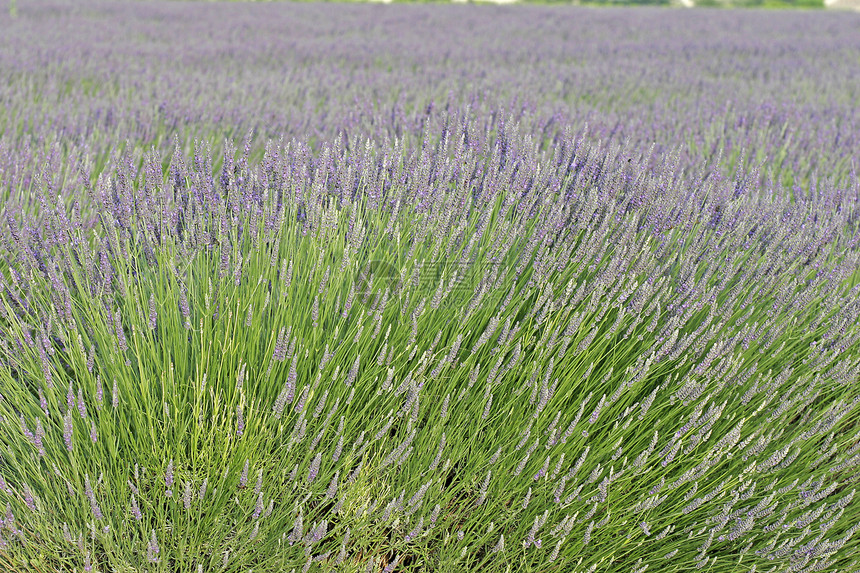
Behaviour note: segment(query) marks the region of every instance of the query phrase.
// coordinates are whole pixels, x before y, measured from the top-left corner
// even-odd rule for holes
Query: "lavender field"
[[[0,13],[0,552],[0,570],[12,572],[520,572],[596,573],[860,571],[860,253],[860,14],[542,6],[263,4],[33,0]]]

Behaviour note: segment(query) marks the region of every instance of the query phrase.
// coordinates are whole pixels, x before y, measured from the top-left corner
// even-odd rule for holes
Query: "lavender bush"
[[[859,19],[850,15],[726,13],[578,10],[528,7],[127,4],[48,2],[20,5],[15,20],[3,16],[0,158],[3,228],[0,244],[0,564],[12,571],[674,571],[856,571],[860,509],[854,498],[860,460],[860,327],[860,188],[849,151],[857,148],[856,87],[844,72],[860,54]]]

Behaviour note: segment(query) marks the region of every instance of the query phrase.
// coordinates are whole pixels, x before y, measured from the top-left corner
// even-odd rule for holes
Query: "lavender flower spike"
[[[87,474],[85,474],[85,493],[87,497],[90,504],[93,515],[96,520],[101,520],[103,516],[102,512],[95,498],[95,496],[90,483],[90,480]]]
[[[157,540],[154,528],[151,532],[151,538],[148,544],[147,549],[147,561],[151,563],[157,563],[159,560],[159,556],[160,549]]]
[[[312,483],[316,478],[320,468],[322,454],[318,452],[312,461],[309,467],[307,482]]]
[[[171,459],[168,464],[165,475],[165,484],[166,490],[165,495],[168,497],[172,497],[172,487],[174,483],[174,466],[173,459]]]

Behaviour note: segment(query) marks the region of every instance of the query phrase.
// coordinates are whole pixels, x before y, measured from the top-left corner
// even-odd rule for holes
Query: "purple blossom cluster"
[[[521,7],[514,11],[493,13],[473,6],[391,6],[379,14],[363,6],[210,4],[204,7],[179,3],[137,2],[119,7],[111,2],[88,0],[86,10],[58,0],[21,5],[19,17],[4,24],[4,41],[0,47],[0,67],[11,80],[0,87],[8,111],[0,153],[6,189],[28,188],[37,181],[35,166],[56,165],[61,157],[36,142],[60,139],[69,142],[134,141],[170,154],[175,133],[190,145],[194,137],[240,137],[252,130],[262,139],[294,138],[328,142],[342,132],[375,139],[414,138],[442,131],[452,120],[475,115],[499,125],[509,114],[543,146],[552,147],[586,128],[592,139],[625,145],[634,155],[673,155],[680,169],[705,170],[727,177],[748,171],[732,189],[737,194],[752,193],[754,169],[762,180],[771,166],[788,175],[778,182],[805,192],[811,174],[848,173],[860,129],[849,67],[859,43],[852,15],[721,11],[712,13],[642,9],[635,12]],[[217,180],[224,187],[246,185],[247,176],[224,172]],[[66,159],[83,169],[85,144]],[[484,130],[475,130],[470,142],[480,145]],[[44,105],[30,105],[35,89]],[[110,264],[102,260],[99,266],[111,277]]]

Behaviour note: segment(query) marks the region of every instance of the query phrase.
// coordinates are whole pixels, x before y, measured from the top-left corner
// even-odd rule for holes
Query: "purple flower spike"
[[[85,493],[87,497],[90,504],[93,515],[96,520],[101,520],[103,516],[102,512],[95,498],[95,495],[92,489],[88,475],[85,475]]]
[[[131,500],[131,510],[133,515],[137,521],[142,520],[142,514],[137,503],[135,496],[132,493]]]
[[[312,483],[314,481],[318,474],[320,466],[322,453],[317,453],[310,465],[308,475],[308,483]]]
[[[243,408],[241,404],[238,404],[236,409],[237,421],[237,426],[236,433],[237,437],[241,437],[244,433],[245,423],[243,411]]]
[[[37,510],[33,496],[29,486],[25,484],[24,487],[24,495],[25,503],[31,511],[36,512]]]
[[[172,487],[174,483],[174,466],[172,458],[168,464],[165,475],[165,485],[167,489],[166,493],[167,497],[172,497]]]
[[[69,452],[73,451],[73,442],[72,444],[73,432],[72,417],[71,410],[68,410],[64,418],[64,439],[66,447]]]
[[[151,533],[151,538],[148,545],[147,550],[147,558],[148,562],[153,563],[157,563],[159,559],[158,555],[160,551],[157,540],[156,535],[153,529]]]
[[[87,411],[85,402],[83,396],[82,390],[79,387],[77,397],[77,404],[80,416],[83,420],[87,418]]]
[[[249,466],[249,462],[246,458],[243,468],[241,475],[240,474],[239,488],[245,488],[247,485]]]

